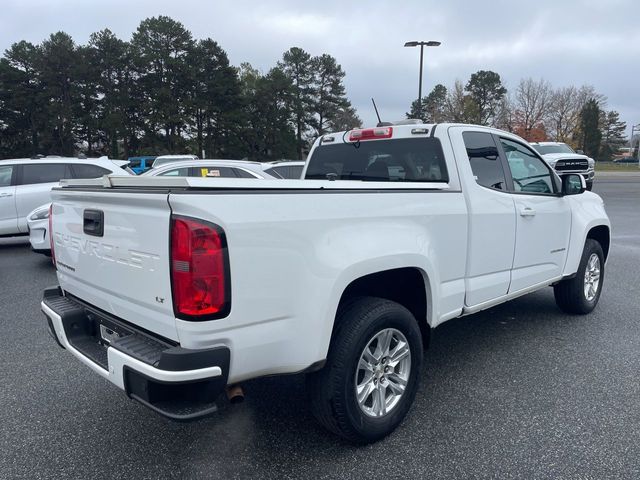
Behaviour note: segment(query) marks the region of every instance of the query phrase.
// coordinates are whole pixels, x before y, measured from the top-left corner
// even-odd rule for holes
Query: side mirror
[[[584,155],[582,154],[584,154],[583,150],[577,149],[576,152],[578,154]]]
[[[586,189],[586,182],[583,176],[578,174],[568,174],[562,176],[562,195],[573,195],[582,194]]]

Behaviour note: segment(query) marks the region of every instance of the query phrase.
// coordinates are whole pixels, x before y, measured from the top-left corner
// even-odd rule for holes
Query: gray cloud
[[[520,2],[512,1],[477,2],[463,1],[346,2],[331,0],[314,3],[284,0],[264,2],[234,1],[158,0],[91,2],[80,0],[4,0],[0,23],[0,50],[22,39],[38,43],[54,31],[65,30],[79,43],[85,43],[92,32],[108,27],[122,38],[128,39],[143,18],[163,14],[181,21],[198,38],[211,37],[219,42],[235,65],[248,61],[264,72],[274,65],[284,51],[292,46],[300,46],[313,54],[330,53],[336,57],[347,73],[346,82],[348,95],[367,124],[376,121],[369,99],[374,96],[386,119],[401,118],[417,94],[418,70],[418,49],[402,48],[406,40],[441,40],[442,47],[426,49],[423,91],[428,92],[436,82],[451,86],[456,78],[466,81],[470,74],[480,69],[490,69],[499,72],[507,86],[513,88],[522,77],[546,78],[555,86],[591,84],[609,99],[609,108],[619,110],[627,123],[640,122],[640,91],[634,87],[640,72],[640,31],[637,27],[637,4],[631,0],[589,0]]]

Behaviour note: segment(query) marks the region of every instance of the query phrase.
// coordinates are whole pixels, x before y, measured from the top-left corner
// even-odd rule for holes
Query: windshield
[[[575,154],[574,150],[566,144],[562,143],[563,144],[549,145],[532,145],[533,148],[539,153],[543,155],[547,154],[562,153],[566,153]]]
[[[448,182],[448,175],[440,141],[435,138],[405,138],[403,139],[379,140],[326,145],[315,148],[308,162],[308,167],[305,178],[310,179],[326,179],[372,181],[415,182]]]

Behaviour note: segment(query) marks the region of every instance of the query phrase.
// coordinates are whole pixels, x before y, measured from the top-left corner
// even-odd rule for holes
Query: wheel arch
[[[429,342],[434,303],[430,278],[425,270],[416,266],[405,266],[381,270],[365,274],[351,280],[345,287],[341,293],[334,318],[331,339],[336,327],[335,318],[340,307],[351,298],[366,296],[382,298],[398,303],[408,309],[414,316],[422,333],[423,343],[426,347]]]
[[[597,241],[601,246],[603,251],[605,262],[608,257],[610,246],[610,228],[606,225],[599,225],[593,227],[589,230],[587,234],[586,239],[592,239]]]

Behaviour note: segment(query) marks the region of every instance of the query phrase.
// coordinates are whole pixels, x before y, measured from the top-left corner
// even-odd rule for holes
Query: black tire
[[[420,328],[411,312],[401,305],[385,299],[369,297],[359,297],[347,302],[339,309],[336,320],[336,325],[325,366],[319,371],[307,375],[307,390],[314,415],[324,427],[354,443],[368,443],[376,441],[391,433],[401,422],[411,407],[418,387],[423,357],[423,348]],[[378,418],[370,416],[364,413],[358,403],[356,395],[356,368],[365,348],[378,333],[391,328],[403,334],[410,349],[410,365],[406,386],[396,405],[386,414]]]
[[[581,260],[578,269],[574,278],[569,279],[562,281],[554,286],[554,294],[556,303],[560,309],[567,313],[576,314],[586,314],[591,312],[597,304],[604,284],[605,271],[604,266],[604,255],[601,245],[595,240],[591,239],[587,239]],[[598,256],[600,267],[599,283],[594,298],[590,300],[586,296],[584,288],[585,284],[585,272],[587,268],[587,263],[593,254]]]
[[[586,188],[588,191],[592,191],[593,185],[593,180],[589,180],[591,181],[586,181]]]

